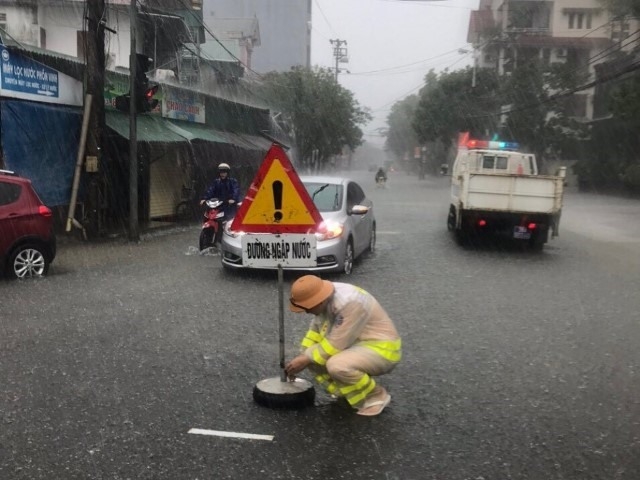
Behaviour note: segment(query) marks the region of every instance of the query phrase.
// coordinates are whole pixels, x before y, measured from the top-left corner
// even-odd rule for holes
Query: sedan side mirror
[[[363,215],[369,212],[369,207],[362,205],[356,205],[351,208],[350,212],[350,214]]]

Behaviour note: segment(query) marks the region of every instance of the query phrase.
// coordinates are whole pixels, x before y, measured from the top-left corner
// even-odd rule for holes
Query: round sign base
[[[256,403],[269,408],[279,408],[298,409],[313,405],[315,397],[315,391],[313,385],[306,380],[298,378],[293,381],[283,381],[279,376],[258,381],[253,390],[253,397]]]

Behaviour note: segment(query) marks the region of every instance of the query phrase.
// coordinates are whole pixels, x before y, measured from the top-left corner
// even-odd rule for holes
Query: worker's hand
[[[235,200],[231,199],[229,199],[228,202],[230,204],[234,204],[235,202]]]
[[[284,369],[287,376],[290,380],[295,379],[296,374],[304,370],[312,361],[305,355],[299,355],[286,364]]]
[[[206,200],[202,199],[204,200],[200,200],[200,205],[203,205],[204,204]]]

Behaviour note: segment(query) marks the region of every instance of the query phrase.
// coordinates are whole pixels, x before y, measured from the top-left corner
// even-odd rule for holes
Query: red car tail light
[[[40,205],[38,208],[38,212],[41,216],[46,217],[51,217],[52,215],[52,211],[48,207],[44,205]]]

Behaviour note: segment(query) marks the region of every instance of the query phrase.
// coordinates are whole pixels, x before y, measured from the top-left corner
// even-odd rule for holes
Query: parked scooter
[[[205,201],[204,205],[206,206],[204,213],[205,220],[202,226],[199,242],[199,247],[201,251],[214,246],[220,243],[225,214],[223,209],[224,201],[214,198]]]

